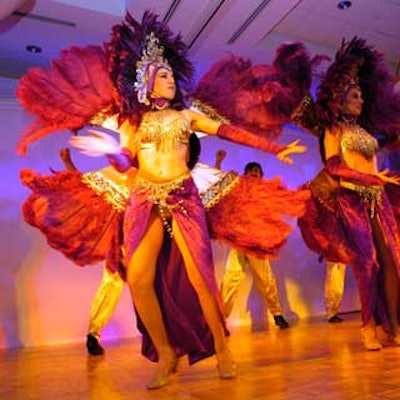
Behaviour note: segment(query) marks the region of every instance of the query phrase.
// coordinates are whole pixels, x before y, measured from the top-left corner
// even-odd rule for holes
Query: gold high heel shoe
[[[232,359],[231,354],[228,348],[227,348],[222,351],[216,353],[217,363],[217,367],[219,374],[220,379],[228,380],[233,379],[235,378],[237,373],[236,368],[236,364]]]
[[[382,349],[382,345],[381,344],[378,340],[376,334],[376,327],[375,322],[371,319],[366,325],[361,328],[361,337],[365,348],[370,351],[377,351]]]
[[[229,365],[222,367],[221,368],[220,364],[217,364],[217,367],[219,374],[220,379],[226,380],[230,380],[236,378],[237,372],[236,363],[232,361]]]
[[[400,334],[397,334],[395,333],[388,336],[388,342],[395,346],[400,346]]]
[[[158,389],[163,387],[167,385],[168,381],[170,375],[177,372],[178,362],[179,360],[177,356],[174,356],[172,360],[169,362],[169,366],[165,369],[156,371],[155,375],[153,377],[149,382],[147,385],[147,389],[150,390]]]

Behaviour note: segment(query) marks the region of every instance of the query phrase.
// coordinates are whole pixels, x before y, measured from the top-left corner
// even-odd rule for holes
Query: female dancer
[[[87,195],[82,185],[95,186],[97,181],[93,175],[86,176],[72,196],[80,205],[65,212],[70,216],[87,212],[87,222],[68,245],[72,248],[68,254],[74,261],[81,252],[87,253],[98,247],[99,232],[108,232],[101,237],[100,253],[105,254],[112,270],[118,268],[122,238],[124,246],[124,264],[127,268],[122,272],[129,285],[138,320],[138,326],[143,335],[143,353],[150,359],[158,362],[158,367],[147,388],[154,389],[165,385],[171,372],[175,370],[178,357],[188,353],[190,364],[216,353],[219,373],[222,379],[232,379],[237,374],[225,338],[226,330],[221,301],[214,275],[206,213],[187,165],[190,131],[200,131],[240,143],[254,146],[277,155],[282,161],[291,162],[289,155],[306,150],[295,142],[287,146],[277,145],[244,129],[216,121],[184,107],[180,85],[192,76],[192,67],[186,56],[186,47],[178,36],[174,36],[153,14],[145,13],[141,25],[128,16],[126,23],[114,27],[112,41],[106,45],[113,91],[120,119],[120,142],[102,132],[94,131],[88,136],[73,136],[71,144],[89,156],[106,155],[118,171],[129,171],[133,165],[138,165],[129,193],[121,193],[125,201],[123,217],[109,214],[94,195]],[[32,205],[45,208],[41,216],[49,212],[57,213],[48,202],[36,203],[37,196],[33,194],[33,201],[27,203],[26,219],[45,233],[49,241],[63,251],[66,244],[62,233],[50,231],[47,225],[49,218],[38,218]],[[301,190],[297,196],[276,183],[275,189],[292,202],[293,215],[299,216],[308,193]],[[24,176],[24,182],[39,192],[44,188],[36,177]],[[113,199],[121,194],[113,191],[106,194]],[[88,261],[88,256],[78,260],[81,265]],[[61,188],[59,184],[49,188],[48,192]],[[71,200],[64,194],[58,193],[67,203]],[[93,207],[83,207],[89,200],[93,202]],[[123,218],[123,235],[118,229]],[[285,211],[278,209],[277,214],[288,213],[287,206]],[[283,231],[280,243],[289,232]],[[249,245],[256,246],[254,240]]]
[[[298,221],[305,241],[309,247],[331,261],[351,264],[358,284],[362,313],[362,340],[367,350],[380,350],[381,346],[376,335],[376,325],[380,324],[396,344],[400,344],[399,318],[400,314],[400,237],[392,207],[385,192],[385,184],[390,183],[398,185],[400,181],[399,177],[391,176],[385,171],[377,171],[376,154],[378,150],[378,143],[373,134],[381,131],[396,136],[395,122],[400,116],[395,104],[399,104],[399,98],[393,93],[389,74],[380,54],[367,46],[364,40],[356,38],[343,44],[319,86],[316,107],[317,123],[305,123],[310,127],[320,126],[323,131],[321,138],[321,154],[326,168],[309,185],[314,196],[309,200],[305,215]],[[384,104],[390,105],[385,111]]]
[[[155,376],[148,387],[152,388],[164,385],[170,372],[174,369],[177,355],[170,343],[154,285],[157,261],[163,245],[164,229],[173,237],[182,255],[188,278],[197,295],[207,323],[212,333],[221,379],[234,378],[235,370],[224,336],[224,326],[219,297],[213,273],[211,250],[204,209],[186,164],[190,131],[200,131],[225,137],[240,139],[243,135],[242,131],[228,125],[223,125],[188,109],[176,110],[170,106],[176,96],[176,87],[173,71],[165,60],[155,59],[144,67],[149,71],[148,80],[153,80],[153,86],[149,91],[147,80],[145,84],[150,96],[140,99],[154,105],[152,109],[143,114],[138,129],[131,133],[132,125],[126,125],[133,142],[128,148],[121,148],[116,140],[104,133],[92,131],[90,137],[76,136],[71,138],[70,143],[88,155],[106,155],[121,173],[130,167],[134,158],[138,159],[138,170],[124,221],[124,239],[127,263],[127,280],[136,310],[157,351],[159,367]],[[294,148],[277,148],[267,142],[263,149],[274,151],[283,159]],[[155,36],[150,38],[149,46],[158,46]],[[138,90],[139,97],[144,95]]]

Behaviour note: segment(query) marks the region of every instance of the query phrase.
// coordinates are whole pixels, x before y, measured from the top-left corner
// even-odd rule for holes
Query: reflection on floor
[[[359,314],[345,315],[345,322],[337,324],[328,324],[325,320],[303,321],[287,330],[280,330],[273,327],[269,331],[253,333],[247,328],[235,328],[230,338],[231,348],[238,365],[238,378],[233,381],[222,381],[218,378],[215,359],[211,358],[189,367],[184,359],[180,362],[178,373],[172,376],[169,386],[156,391],[146,391],[145,386],[155,366],[140,355],[140,343],[138,338],[116,342],[105,342],[106,355],[102,357],[87,356],[84,344],[44,347],[0,352],[0,398],[17,400],[24,399],[58,400],[89,399],[94,400],[151,399],[192,400],[197,399],[218,400],[255,399],[282,400],[400,399],[400,347],[384,347],[383,351],[369,352],[364,350],[360,342],[359,325]]]

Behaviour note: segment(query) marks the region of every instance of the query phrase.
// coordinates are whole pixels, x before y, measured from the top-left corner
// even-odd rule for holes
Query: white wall
[[[42,172],[48,172],[50,168],[62,170],[63,166],[58,156],[58,151],[67,144],[69,133],[58,133],[31,146],[27,157],[20,157],[15,154],[15,148],[20,132],[32,120],[19,106],[13,95],[16,81],[0,79],[0,132],[1,136],[0,161],[1,190],[0,195],[0,348],[6,348],[76,341],[82,341],[86,334],[90,306],[102,273],[102,266],[78,268],[64,257],[48,247],[40,232],[25,223],[20,215],[20,207],[29,191],[20,184],[19,171],[24,168],[33,168]],[[281,259],[271,262],[276,274],[285,315],[293,320],[324,314],[323,294],[324,264],[319,263],[316,255],[306,249],[296,228],[281,255]],[[289,129],[284,132],[281,142],[287,142],[299,137],[309,146],[309,152],[305,155],[296,156],[296,163],[291,166],[281,163],[270,155],[214,138],[202,138],[202,162],[214,165],[216,149],[224,148],[229,154],[222,165],[224,170],[233,169],[241,173],[248,160],[262,163],[266,177],[281,175],[291,188],[295,188],[313,176],[321,168],[315,139],[301,132]],[[126,287],[114,316],[102,335],[103,340],[136,335],[135,319]],[[239,300],[229,321],[230,325],[249,323],[248,308],[257,325],[263,325],[262,302],[251,287],[250,276],[241,288]],[[352,274],[348,269],[345,297],[341,308],[346,311],[360,308]],[[72,157],[81,170],[85,171],[106,165],[105,161],[87,158],[73,152]],[[227,249],[216,242],[214,248],[217,278],[221,278]],[[249,290],[251,294],[247,301]]]

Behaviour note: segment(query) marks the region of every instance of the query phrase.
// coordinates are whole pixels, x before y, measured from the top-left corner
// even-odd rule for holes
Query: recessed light
[[[346,0],[348,1],[340,1],[337,6],[339,9],[344,10],[350,8],[352,5],[352,1]]]
[[[40,53],[42,52],[42,48],[40,46],[34,45],[27,45],[26,48],[27,51],[31,53]]]

